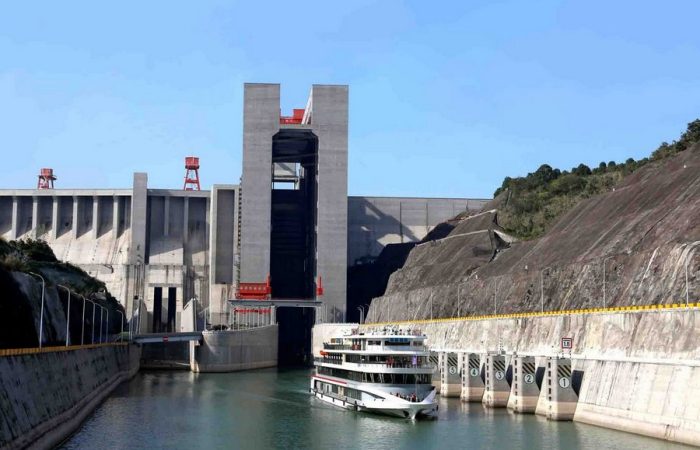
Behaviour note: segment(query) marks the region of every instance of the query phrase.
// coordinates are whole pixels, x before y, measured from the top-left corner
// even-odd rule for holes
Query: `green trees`
[[[685,132],[683,133],[678,141],[674,141],[670,144],[663,142],[652,154],[650,159],[654,161],[662,159],[677,153],[683,151],[689,147],[694,143],[700,141],[700,119],[696,119],[688,124]]]
[[[542,164],[534,173],[529,173],[524,177],[505,177],[502,184],[494,193],[494,198],[508,191],[508,197],[502,199],[503,204],[499,208],[499,222],[509,233],[524,239],[539,237],[553,221],[568,210],[580,200],[609,190],[624,177],[651,161],[662,159],[689,148],[694,142],[700,142],[700,118],[688,124],[687,129],[679,139],[671,144],[664,142],[652,153],[651,158],[644,158],[638,161],[631,158],[619,164],[614,161],[602,162],[593,170],[583,163],[573,168],[569,172],[553,168],[547,164]]]
[[[587,165],[583,164],[578,164],[580,165],[574,168],[573,167],[571,172],[576,175],[583,176],[591,175],[592,171],[591,170]]]

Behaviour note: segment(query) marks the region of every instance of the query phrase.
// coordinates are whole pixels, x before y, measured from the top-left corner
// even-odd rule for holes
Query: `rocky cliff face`
[[[391,275],[385,294],[372,302],[368,321],[401,320],[517,312],[628,305],[676,303],[684,302],[686,293],[685,266],[687,261],[690,299],[695,302],[700,296],[700,144],[667,159],[649,164],[626,178],[611,191],[582,201],[566,214],[540,239],[515,243],[498,225],[498,210],[494,209],[464,219],[444,238],[418,245],[411,252],[404,267]]]
[[[72,345],[99,341],[101,324],[106,339],[121,331],[123,308],[107,291],[104,284],[75,267],[58,261],[46,244],[39,241],[29,242],[19,241],[11,243],[0,241],[0,348],[18,348],[35,347],[39,344],[42,304],[42,283],[36,273],[45,279],[43,318],[43,346],[63,345],[67,342]],[[66,326],[70,312],[69,338],[66,340]],[[124,316],[124,328],[128,327],[128,317]],[[69,308],[67,288],[71,291]],[[83,294],[88,299],[83,303]],[[83,317],[83,304],[85,308]]]

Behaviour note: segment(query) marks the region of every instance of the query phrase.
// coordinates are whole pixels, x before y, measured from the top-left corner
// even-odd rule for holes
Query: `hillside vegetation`
[[[67,290],[71,291],[73,307],[70,311],[70,327],[68,331],[71,343],[93,342],[93,326],[108,325],[106,334],[115,334],[121,331],[121,319],[125,314],[124,309],[107,290],[105,284],[73,265],[58,260],[46,242],[32,239],[9,241],[0,238],[0,324],[0,348],[11,348],[34,347],[38,346],[39,324],[43,322],[43,345],[63,345],[66,341],[66,324],[69,311]],[[82,315],[81,300],[83,296],[95,304],[87,303],[87,315]],[[45,291],[43,321],[40,316],[42,308],[43,287]],[[94,313],[95,307],[105,309],[107,314],[103,323],[102,309]]]
[[[569,171],[556,169],[546,164],[542,165],[533,173],[529,173],[524,177],[506,177],[494,195],[494,207],[499,210],[499,224],[509,233],[522,239],[531,239],[541,236],[555,220],[581,200],[610,190],[626,176],[649,163],[663,159],[688,149],[694,142],[700,142],[700,118],[688,124],[687,129],[678,140],[671,143],[663,142],[649,157],[636,161],[630,157],[624,163],[602,162],[596,167],[592,169],[584,164],[580,164]]]

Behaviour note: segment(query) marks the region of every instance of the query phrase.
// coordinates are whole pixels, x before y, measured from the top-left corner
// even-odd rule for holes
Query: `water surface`
[[[438,417],[434,420],[410,421],[342,410],[326,404],[308,394],[310,370],[267,369],[229,374],[195,374],[188,372],[142,372],[129,382],[118,387],[62,448],[69,449],[223,449],[294,448],[317,449],[454,449],[459,448],[482,449],[625,449],[638,448],[647,450],[688,448],[658,440],[572,422],[551,422],[538,416],[513,414],[503,409],[493,410],[483,408],[480,404],[465,404],[456,399],[441,399]]]

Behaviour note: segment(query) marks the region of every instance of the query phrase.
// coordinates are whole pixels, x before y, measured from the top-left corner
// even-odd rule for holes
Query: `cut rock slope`
[[[385,294],[372,302],[368,321],[402,320],[474,315],[557,310],[610,306],[679,303],[685,300],[685,264],[687,260],[691,303],[699,297],[700,245],[692,247],[692,243],[700,240],[700,144],[667,159],[649,164],[627,177],[611,191],[582,201],[559,219],[543,237],[531,241],[515,242],[498,227],[498,210],[491,210],[463,219],[445,238],[417,245],[411,252],[404,266],[391,275]],[[605,263],[605,296],[602,290]],[[489,207],[499,206],[495,200]]]

